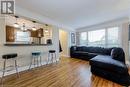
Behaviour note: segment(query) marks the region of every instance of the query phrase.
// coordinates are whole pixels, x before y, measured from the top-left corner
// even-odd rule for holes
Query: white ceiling
[[[57,22],[59,22],[63,24],[72,28],[77,29],[83,27],[92,25],[115,19],[128,16],[129,15],[130,17],[130,0],[16,0],[16,5],[22,8],[26,9],[30,11],[35,12],[42,15],[47,17]]]

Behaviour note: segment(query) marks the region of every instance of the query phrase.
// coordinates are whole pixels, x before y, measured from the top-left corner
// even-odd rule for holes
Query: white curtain
[[[120,27],[120,32],[121,36],[120,34],[121,38],[121,46],[124,50],[125,52],[126,62],[129,63],[130,63],[130,60],[129,49],[130,51],[129,47],[130,49],[129,44],[129,25],[128,27],[129,23],[127,22],[125,23],[123,23]]]

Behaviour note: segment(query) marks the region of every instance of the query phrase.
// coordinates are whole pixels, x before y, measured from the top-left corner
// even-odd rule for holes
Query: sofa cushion
[[[111,50],[114,48],[105,48],[105,54],[107,55],[111,55]]]
[[[104,69],[108,71],[110,71],[122,74],[127,74],[128,72],[127,66],[123,63],[119,61],[112,59],[112,57],[110,56],[99,55],[95,57],[90,60],[90,65],[98,67]]]
[[[89,60],[90,58],[88,56],[88,52],[76,51],[75,50],[74,57],[79,58],[85,60]]]
[[[79,51],[75,51],[76,54],[87,55],[88,55],[88,52]]]
[[[89,59],[90,59],[100,54],[96,53],[88,53],[88,55]]]

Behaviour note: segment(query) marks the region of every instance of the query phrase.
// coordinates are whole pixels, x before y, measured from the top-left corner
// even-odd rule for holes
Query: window
[[[105,29],[101,29],[103,30],[90,31],[88,33],[88,45],[91,46],[101,46],[99,47],[104,46],[105,46]]]
[[[107,42],[107,47],[115,47],[119,46],[119,33],[118,35],[119,30],[118,27],[111,27],[113,28],[108,28],[107,31],[108,34],[107,39],[108,37]]]
[[[15,35],[15,39],[16,37],[15,41],[18,42],[29,42],[30,40],[30,33],[29,32],[17,31]]]
[[[117,27],[112,27],[110,28],[106,28],[98,30],[91,31],[83,32],[80,33],[80,45],[84,45],[83,46],[85,45],[92,46],[107,47],[118,47],[120,45],[119,36],[119,28]]]
[[[87,32],[81,32],[80,35],[80,45],[87,45]]]

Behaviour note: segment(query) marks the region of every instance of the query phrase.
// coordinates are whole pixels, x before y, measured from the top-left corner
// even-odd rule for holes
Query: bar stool
[[[29,70],[30,70],[33,63],[34,63],[34,68],[36,64],[38,68],[39,64],[39,62],[40,62],[40,66],[42,66],[41,53],[42,52],[36,51],[34,52],[32,52],[32,56],[31,61],[29,68]],[[40,58],[40,61],[39,60]]]
[[[4,59],[4,64],[2,72],[3,72],[1,79],[3,83],[3,78],[6,71],[6,61],[10,59],[13,59],[14,63],[15,66],[14,66],[16,70],[17,76],[19,77],[18,67],[17,62],[17,53],[13,53],[9,54],[6,54],[1,57]]]
[[[54,50],[49,50],[47,63],[48,65],[50,57],[51,59],[52,64],[54,61],[54,57],[56,62],[57,62],[56,53],[56,51]]]

